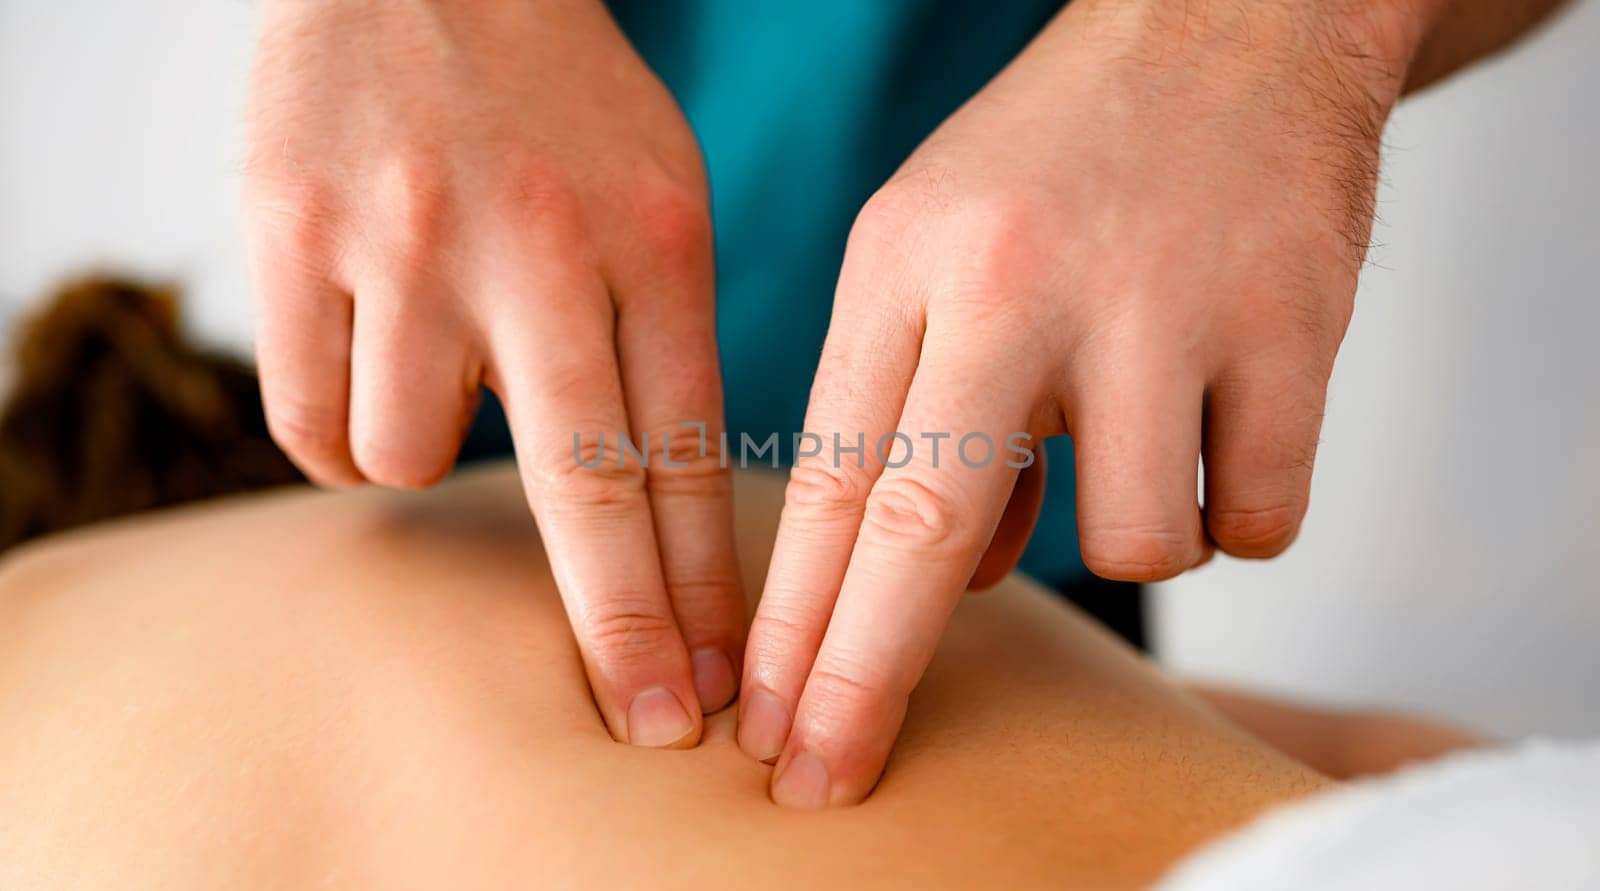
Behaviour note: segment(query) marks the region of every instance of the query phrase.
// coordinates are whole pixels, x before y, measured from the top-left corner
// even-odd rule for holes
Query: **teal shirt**
[[[676,96],[700,140],[708,169],[717,246],[718,326],[730,433],[747,432],[759,440],[800,430],[850,226],[863,203],[932,130],[1012,59],[1062,5],[1060,0],[612,0],[613,13],[641,53]],[[1050,474],[1044,511],[1021,567],[1042,580],[1061,586],[1085,575],[1077,544],[1069,440],[1049,441]]]

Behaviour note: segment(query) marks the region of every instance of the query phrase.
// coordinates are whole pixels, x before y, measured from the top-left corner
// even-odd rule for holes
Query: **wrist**
[[[1344,0],[1331,4],[1330,17],[1343,22],[1348,34],[1370,43],[1373,53],[1397,73],[1402,84],[1420,48],[1451,0]],[[1317,0],[1294,0],[1297,5],[1322,6]]]
[[[1313,71],[1333,76],[1346,86],[1357,86],[1386,108],[1398,98],[1414,57],[1450,0],[1265,0],[1236,4],[1195,4],[1192,0],[1076,0],[1066,11],[1078,27],[1153,61],[1200,66],[1231,66],[1267,75],[1290,71]]]

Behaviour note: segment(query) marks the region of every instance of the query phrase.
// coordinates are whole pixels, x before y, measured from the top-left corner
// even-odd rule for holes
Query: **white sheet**
[[[1466,753],[1376,780],[1366,781],[1277,810],[1184,860],[1158,887],[1163,891],[1385,891],[1389,889],[1431,889],[1513,891],[1525,889],[1600,889],[1600,742],[1529,741],[1508,749]]]

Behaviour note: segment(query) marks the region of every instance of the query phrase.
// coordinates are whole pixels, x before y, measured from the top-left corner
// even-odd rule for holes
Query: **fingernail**
[[[808,751],[800,751],[774,779],[772,791],[774,801],[781,806],[812,809],[824,807],[829,803],[830,791],[830,779],[826,768],[820,758]]]
[[[628,734],[630,744],[647,747],[665,747],[679,741],[694,730],[694,722],[676,696],[665,687],[654,687],[637,694],[631,702],[628,713]]]
[[[733,698],[737,682],[730,659],[719,647],[704,647],[696,650],[690,655],[695,689],[702,711],[709,713],[722,708]]]
[[[756,689],[750,691],[741,699],[737,738],[741,749],[752,757],[765,762],[772,762],[781,753],[789,734],[791,720],[788,709],[781,700],[766,690]]]

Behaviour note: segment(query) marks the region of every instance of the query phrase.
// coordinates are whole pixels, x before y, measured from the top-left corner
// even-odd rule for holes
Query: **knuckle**
[[[1250,332],[1257,341],[1260,354],[1276,355],[1283,368],[1299,372],[1287,375],[1283,381],[1284,387],[1305,390],[1325,390],[1339,346],[1348,327],[1353,309],[1353,292],[1295,279],[1285,282],[1278,277],[1246,291],[1246,295],[1259,295],[1241,302],[1236,311],[1241,331]]]
[[[659,443],[659,461],[651,462],[648,472],[648,482],[652,492],[658,494],[721,494],[730,491],[731,470],[723,465],[722,456],[685,429],[680,436],[672,436],[672,430],[650,436],[648,441],[653,444]]]
[[[820,655],[807,681],[805,690],[806,706],[814,713],[846,715],[859,711],[862,707],[893,701],[909,695],[909,691],[894,679],[888,671],[860,658],[851,658],[835,652]]]
[[[558,354],[542,357],[542,379],[535,384],[553,404],[572,409],[589,406],[605,408],[621,407],[615,395],[605,389],[609,370],[595,355],[573,354]],[[598,451],[600,444],[592,436],[584,441],[584,447]],[[552,449],[558,453],[567,447],[566,442],[553,442]]]
[[[732,572],[725,574],[718,573],[700,577],[676,577],[669,572],[666,582],[668,597],[686,633],[692,626],[702,637],[709,632],[720,633],[733,630],[727,626],[742,625],[745,601],[740,580]]]
[[[708,256],[712,238],[709,209],[702,193],[663,174],[653,174],[638,177],[633,188],[631,213],[644,246],[661,264],[670,269],[701,265]]]
[[[907,258],[923,254],[936,266],[949,305],[968,323],[1016,315],[1024,307],[1016,298],[1019,282],[1036,281],[1048,271],[1052,242],[1043,233],[1049,232],[1050,217],[1037,211],[1038,199],[1009,191],[955,190],[949,177],[931,170],[905,175],[880,189],[863,207],[852,232],[852,250],[870,262],[885,256]]]
[[[500,206],[506,217],[506,222],[515,227],[536,227],[542,231],[575,235],[584,231],[582,205],[572,179],[559,161],[540,155],[527,154],[508,161],[506,177],[509,187],[501,193],[506,197]]]
[[[824,618],[818,611],[797,604],[778,606],[765,601],[751,624],[750,637],[753,643],[757,641],[774,641],[773,650],[781,650],[789,646],[789,642],[799,639],[811,634],[817,622]]]
[[[795,592],[790,585],[781,582],[776,585],[770,584],[762,594],[759,608],[750,624],[745,650],[745,659],[755,677],[778,679],[794,677],[801,682],[810,666],[831,616],[832,598],[820,598],[815,591]]]
[[[1178,530],[1165,527],[1137,527],[1119,526],[1099,529],[1086,528],[1081,532],[1080,547],[1085,565],[1095,574],[1106,578],[1126,581],[1151,582],[1172,578],[1187,569],[1188,536]]]
[[[380,168],[373,197],[384,220],[389,242],[390,259],[411,269],[422,270],[442,240],[450,211],[450,175],[448,167],[442,160],[426,154],[393,157]]]
[[[971,514],[957,498],[919,479],[908,476],[891,476],[882,478],[868,496],[863,525],[890,543],[909,549],[922,550],[950,547],[960,548],[972,544],[970,532],[976,527],[970,520]]]
[[[274,440],[289,454],[299,459],[322,459],[339,457],[347,450],[347,437],[345,412],[342,406],[314,403],[281,395],[268,396],[266,413],[269,430]]]
[[[620,436],[608,436],[603,432],[578,433],[570,444],[571,452],[548,455],[538,462],[534,475],[534,484],[541,499],[554,507],[587,510],[633,506],[646,491],[647,473],[643,463],[623,451]]]
[[[565,205],[572,199],[573,193],[571,180],[562,164],[554,159],[540,154],[528,153],[512,158],[508,164],[511,189],[509,193],[521,207],[542,209],[555,205]]]
[[[855,221],[855,227],[870,232],[882,232],[889,233],[901,231],[923,212],[922,201],[901,185],[889,183],[874,192],[863,205]]]
[[[670,616],[662,611],[656,599],[637,594],[615,594],[597,598],[584,609],[577,627],[580,636],[597,656],[613,662],[643,661],[656,658],[676,632],[676,626]]]
[[[850,239],[853,245],[882,246],[903,245],[907,238],[919,224],[937,214],[944,203],[938,194],[930,194],[931,189],[921,188],[902,178],[886,184],[868,198],[858,213],[851,230]]]
[[[824,519],[855,515],[873,487],[866,471],[848,462],[839,462],[840,466],[834,466],[824,461],[812,461],[798,463],[792,468],[786,490],[786,502]]]
[[[693,601],[714,601],[724,599],[740,591],[740,582],[736,575],[730,572],[696,576],[669,576],[666,581],[668,591],[674,601],[681,599]]]
[[[954,224],[959,227],[959,240],[965,246],[960,261],[961,292],[969,300],[984,304],[1010,305],[1015,302],[1008,298],[1016,291],[1018,281],[1028,281],[1036,277],[1036,272],[1045,267],[1045,258],[1034,242],[1041,228],[1026,201],[1006,195],[974,198],[974,207]]]
[[[1275,556],[1285,550],[1295,537],[1305,510],[1304,502],[1298,500],[1262,507],[1231,507],[1206,512],[1207,530],[1211,537],[1225,551],[1236,556]]]
[[[335,253],[340,206],[332,190],[312,180],[276,181],[247,183],[242,196],[245,228],[255,246],[265,249],[269,255],[258,258],[262,262],[277,264],[282,263],[314,268]]]

